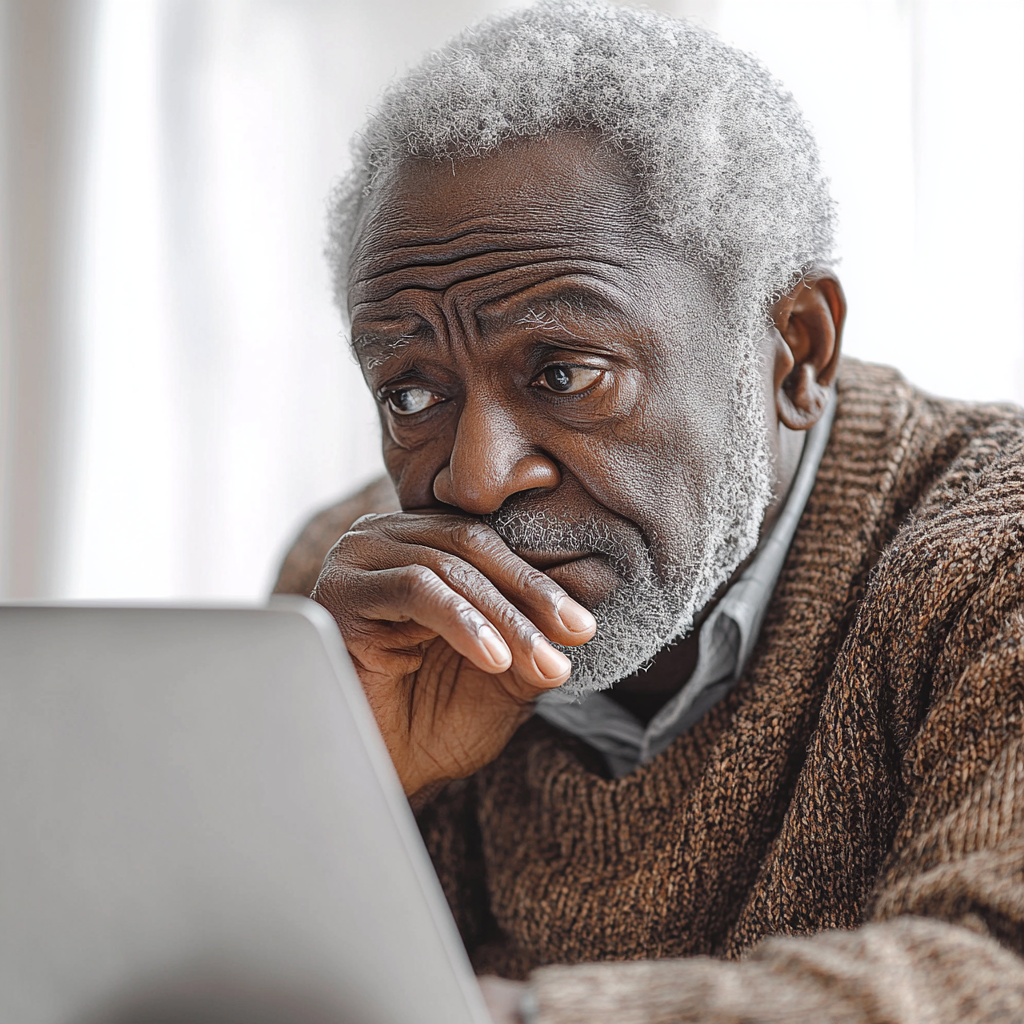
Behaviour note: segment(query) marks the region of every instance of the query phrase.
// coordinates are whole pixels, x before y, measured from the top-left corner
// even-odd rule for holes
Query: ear
[[[781,423],[793,430],[807,430],[819,420],[827,405],[838,365],[841,338],[846,312],[846,302],[839,281],[831,274],[811,272],[772,307],[772,317],[777,331],[774,382],[777,412]]]

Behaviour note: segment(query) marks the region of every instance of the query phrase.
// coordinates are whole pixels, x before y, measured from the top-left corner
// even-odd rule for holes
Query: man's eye
[[[556,365],[549,367],[543,371],[538,379],[534,382],[536,386],[559,393],[568,394],[577,393],[585,390],[597,381],[603,374],[603,370],[588,367]]]
[[[442,400],[437,395],[426,389],[413,387],[393,390],[386,393],[384,397],[391,411],[401,416],[412,415],[423,411]]]

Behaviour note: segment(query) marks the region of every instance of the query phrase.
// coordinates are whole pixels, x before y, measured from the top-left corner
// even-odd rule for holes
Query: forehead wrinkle
[[[457,190],[455,205],[422,207],[423,192],[436,191],[436,182],[396,183],[375,193],[363,210],[352,238],[352,261],[371,259],[384,262],[390,254],[423,247],[443,247],[477,237],[494,242],[519,238],[525,246],[561,243],[566,233],[566,213],[571,209],[569,224],[596,227],[606,232],[612,227],[627,242],[637,226],[633,218],[620,223],[624,205],[630,206],[632,182],[619,183],[603,180],[598,183],[579,182],[560,164],[548,187],[525,188],[522,175],[501,175],[498,180],[481,182],[483,193],[472,198],[469,210],[463,194]],[[524,181],[531,184],[539,173],[530,167]],[[441,192],[447,191],[446,183],[441,182]]]
[[[449,281],[436,282],[430,285],[421,283],[397,282],[393,291],[359,298],[354,307],[385,305],[401,295],[407,295],[414,315],[428,322],[433,322],[427,311],[435,311],[449,293],[457,295],[464,291],[470,293],[479,309],[502,301],[518,292],[538,287],[556,279],[585,276],[595,282],[600,280],[594,272],[599,262],[593,258],[585,260],[571,258],[534,261],[527,265],[520,264],[486,269],[478,273]],[[532,278],[525,284],[521,283],[525,274]],[[545,275],[538,280],[536,273],[542,269]],[[620,269],[609,261],[601,261],[612,267]],[[353,311],[353,321],[358,320],[358,315]],[[397,315],[392,319],[399,320]]]
[[[488,253],[477,253],[443,262],[411,264],[373,274],[365,274],[353,280],[352,288],[357,294],[365,290],[371,292],[363,301],[385,301],[404,289],[429,292],[441,292],[451,287],[510,272],[521,273],[535,267],[564,264],[566,268],[557,277],[585,271],[586,267],[600,262],[624,270],[626,265],[616,263],[608,257],[581,256],[563,248],[559,249],[496,250]]]
[[[396,251],[426,247],[438,247],[462,241],[475,235],[506,237],[520,235],[543,237],[547,234],[557,238],[557,232],[536,229],[530,233],[524,232],[521,225],[512,225],[506,226],[494,220],[492,215],[466,219],[463,223],[470,225],[464,228],[457,224],[448,232],[424,235],[422,226],[417,223],[405,229],[394,228],[389,231],[389,250]]]
[[[350,289],[391,288],[394,292],[405,286],[417,287],[416,276],[436,275],[437,280],[421,286],[439,290],[462,279],[528,262],[537,263],[562,260],[589,259],[625,268],[621,259],[622,249],[630,247],[628,239],[604,240],[598,237],[584,237],[560,224],[556,227],[538,226],[539,221],[525,225],[520,217],[515,224],[507,227],[497,222],[494,213],[489,213],[480,225],[463,228],[461,222],[442,232],[424,232],[421,226],[398,227],[384,224],[360,241],[351,261]]]
[[[443,266],[474,256],[504,251],[513,252],[547,251],[564,249],[566,242],[566,225],[560,220],[550,223],[554,210],[541,203],[529,203],[513,212],[502,208],[501,202],[492,200],[485,211],[457,216],[446,224],[431,223],[431,216],[415,209],[408,210],[401,200],[401,193],[397,201],[385,195],[379,197],[353,248],[350,264],[350,281],[354,283],[369,280],[404,267],[412,255],[423,265]],[[608,210],[598,220],[607,230]],[[452,248],[457,250],[455,256],[446,251]],[[359,266],[362,272],[353,273]]]
[[[551,253],[558,253],[554,258],[565,258],[564,247],[557,244],[541,245],[546,239],[529,238],[520,246],[501,244],[475,247],[471,252],[460,251],[453,255],[439,251],[442,247],[431,243],[421,244],[413,243],[403,246],[390,246],[387,252],[375,258],[369,258],[365,261],[371,269],[353,276],[353,283],[358,284],[372,283],[388,275],[423,269],[446,268],[506,254],[517,256]],[[418,255],[419,259],[407,258],[413,253]]]

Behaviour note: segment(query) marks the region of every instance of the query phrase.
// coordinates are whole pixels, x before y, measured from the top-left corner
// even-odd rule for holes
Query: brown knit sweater
[[[661,756],[623,779],[609,780],[583,745],[536,718],[521,729],[497,761],[466,782],[454,784],[420,816],[423,833],[477,970],[520,978],[541,965],[647,960],[663,962],[546,969],[536,975],[543,1022],[792,1021],[1024,1021],[1024,436],[1018,411],[933,400],[915,391],[891,370],[846,363],[832,435],[753,656],[733,694]]]
[[[831,438],[752,658],[735,692],[658,758],[621,780],[606,778],[599,758],[578,741],[535,718],[520,730],[498,760],[468,780],[450,785],[420,816],[422,831],[477,971],[522,978],[534,969],[542,1024],[796,1021],[903,1022],[1024,1021],[1024,479],[1024,420],[1016,409],[938,401],[913,390],[892,370],[846,362],[840,377],[838,410]]]

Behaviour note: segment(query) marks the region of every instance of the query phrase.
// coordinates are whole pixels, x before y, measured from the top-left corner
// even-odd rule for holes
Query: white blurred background
[[[420,53],[480,15],[511,5],[487,0],[0,0],[0,597],[258,598],[271,586],[281,554],[305,516],[381,472],[375,414],[340,332],[322,259],[324,197],[347,159],[347,141],[383,83]],[[817,131],[841,212],[841,271],[850,304],[847,352],[898,366],[915,382],[940,395],[1024,401],[1024,1],[1006,0],[667,0],[650,6],[698,17],[729,41],[758,53],[794,92]]]

